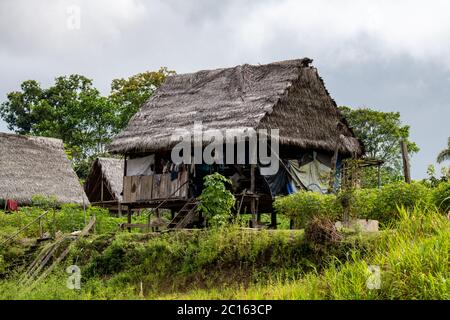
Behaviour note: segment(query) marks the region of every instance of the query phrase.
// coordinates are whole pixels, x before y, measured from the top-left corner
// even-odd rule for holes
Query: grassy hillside
[[[26,238],[34,234],[23,234],[21,238],[6,246],[0,247],[0,299],[144,299],[189,298],[196,299],[349,299],[450,299],[450,272],[449,263],[450,241],[450,223],[445,216],[435,210],[417,209],[399,211],[399,218],[394,227],[375,235],[366,235],[359,233],[346,234],[340,242],[328,244],[319,244],[306,241],[302,230],[292,231],[251,231],[235,226],[211,230],[189,232],[181,231],[158,236],[117,231],[118,218],[112,218],[100,210],[94,209],[99,222],[95,234],[72,245],[68,258],[46,278],[31,288],[20,283],[21,266],[27,266],[38,250],[30,254],[30,241]],[[81,290],[71,290],[66,287],[67,275],[64,268],[74,263],[81,268],[82,281]],[[380,266],[381,272],[381,289],[367,289],[366,282],[370,274],[368,265]],[[10,214],[0,213],[0,238],[4,240],[5,234],[18,226],[11,225],[11,219],[19,219]],[[55,215],[63,221],[73,219],[64,216],[70,213],[58,211]],[[84,216],[83,212],[71,211],[72,215]],[[72,229],[67,222],[65,231]]]

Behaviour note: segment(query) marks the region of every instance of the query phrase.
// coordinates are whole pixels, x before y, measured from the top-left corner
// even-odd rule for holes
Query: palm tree
[[[446,149],[442,150],[439,154],[437,158],[437,162],[440,163],[446,160],[450,160],[450,138],[449,136]]]

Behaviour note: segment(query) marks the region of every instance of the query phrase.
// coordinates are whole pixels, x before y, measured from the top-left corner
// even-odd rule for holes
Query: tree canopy
[[[120,130],[125,127],[130,119],[139,109],[142,105],[164,81],[167,76],[175,74],[175,72],[169,70],[165,67],[161,67],[159,71],[155,71],[140,73],[132,76],[127,79],[113,79],[111,86],[111,93],[109,98],[117,107],[118,114],[116,128]]]
[[[419,151],[419,147],[414,142],[409,139],[410,127],[402,123],[399,112],[384,112],[375,110],[368,108],[353,109],[346,106],[341,106],[339,108],[357,137],[362,141],[365,147],[366,157],[385,161],[381,173],[383,183],[387,183],[402,179],[402,159],[400,147],[400,141],[404,140],[407,144],[409,155],[411,156]],[[365,170],[363,178],[365,186],[376,186],[377,182],[376,172],[374,168]]]
[[[27,80],[22,83],[19,90],[8,93],[6,101],[0,104],[0,116],[7,124],[9,130],[19,134],[51,137],[63,139],[66,148],[66,152],[73,163],[76,171],[80,178],[86,177],[92,160],[96,157],[105,153],[105,147],[114,134],[118,132],[126,126],[130,118],[153,93],[156,88],[164,81],[167,76],[175,72],[162,67],[159,71],[150,71],[138,74],[126,79],[113,79],[111,86],[111,92],[109,96],[102,96],[94,86],[92,80],[84,76],[76,74],[56,78],[54,84],[47,88],[43,88],[36,80]]]

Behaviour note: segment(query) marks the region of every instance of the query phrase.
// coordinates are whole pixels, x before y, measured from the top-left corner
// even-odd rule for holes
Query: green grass
[[[188,293],[167,295],[160,298],[193,299],[353,299],[450,299],[450,270],[449,266],[450,240],[450,222],[442,215],[432,210],[425,211],[414,210],[410,213],[404,210],[400,210],[400,219],[396,229],[385,233],[378,239],[376,249],[370,256],[362,258],[359,251],[353,251],[350,260],[345,262],[336,260],[320,273],[309,273],[299,279],[291,281],[278,281],[268,284],[258,285],[247,287],[224,288],[211,290],[194,290]],[[381,289],[367,289],[366,282],[370,274],[368,270],[368,265],[376,265],[381,267]]]
[[[68,259],[56,270],[32,290],[18,283],[20,272],[13,264],[23,260],[29,245],[22,238],[0,249],[0,299],[450,299],[450,293],[450,223],[445,216],[435,210],[418,208],[408,211],[400,208],[398,221],[388,230],[372,235],[357,233],[346,235],[344,241],[334,246],[323,247],[305,242],[302,230],[254,231],[243,230],[237,226],[202,231],[169,233],[156,237],[140,233],[117,232],[117,218],[104,216],[103,225],[99,224],[95,235],[83,239],[72,246]],[[71,290],[66,288],[67,275],[64,268],[71,264],[78,264],[82,273],[82,290]],[[379,266],[381,270],[381,289],[370,290],[366,285],[369,265]],[[17,229],[25,222],[8,214],[0,213],[0,233]],[[67,210],[61,213],[61,226],[67,231],[76,226],[71,222],[64,223],[67,215],[74,214]],[[95,212],[97,217],[102,217],[102,213]]]

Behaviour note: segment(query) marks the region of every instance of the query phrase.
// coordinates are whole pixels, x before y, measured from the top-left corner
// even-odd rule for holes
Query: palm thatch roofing
[[[77,177],[65,153],[62,140],[52,138],[23,136],[14,134],[0,133],[0,200],[13,199],[17,201],[21,204],[31,204],[33,195],[55,196],[59,204],[65,203],[90,204]]]
[[[108,148],[112,153],[128,153],[151,152],[162,150],[170,150],[174,144],[170,137],[176,128],[191,130],[195,121],[201,121],[204,129],[232,129],[248,127],[255,129],[280,129],[280,144],[329,151],[334,151],[340,137],[340,151],[349,154],[362,154],[363,145],[357,140],[326,89],[323,81],[314,67],[310,66],[312,59],[304,58],[271,63],[264,65],[242,65],[231,68],[201,71],[193,73],[170,76],[131,119],[126,129],[116,136]]]
[[[120,159],[99,157],[94,162],[85,183],[85,191],[88,197],[91,202],[101,202],[101,183],[104,183],[104,195],[103,200],[106,201],[115,200],[120,202],[122,201],[122,197],[124,166],[124,161]]]

